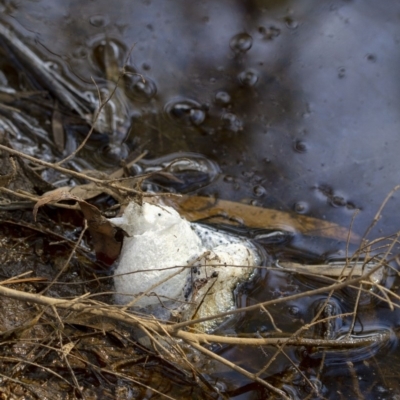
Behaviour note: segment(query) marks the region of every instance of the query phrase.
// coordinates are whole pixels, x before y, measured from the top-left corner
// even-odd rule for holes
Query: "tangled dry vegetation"
[[[347,260],[347,269],[340,272],[336,278],[326,278],[324,285],[316,289],[263,302],[210,317],[214,318],[257,310],[264,313],[275,326],[275,331],[262,335],[258,332],[251,336],[200,333],[191,328],[201,321],[164,322],[112,303],[112,284],[108,276],[100,272],[102,264],[95,260],[88,245],[94,241],[87,236],[87,229],[102,236],[97,239],[97,253],[110,252],[116,256],[118,252],[118,239],[104,251],[112,234],[107,231],[100,232],[102,213],[82,198],[64,189],[46,194],[48,188],[34,172],[31,166],[52,168],[90,183],[79,188],[81,195],[86,192],[86,200],[102,193],[110,194],[118,201],[131,196],[147,196],[139,189],[146,176],[134,179],[100,178],[70,170],[21,153],[11,148],[4,138],[0,148],[3,174],[0,178],[2,195],[1,232],[2,260],[0,289],[1,303],[0,398],[8,399],[29,398],[120,398],[139,398],[152,395],[156,398],[219,398],[230,397],[212,384],[209,374],[219,363],[263,387],[271,398],[290,398],[283,388],[289,377],[267,377],[266,373],[280,353],[286,356],[286,350],[293,346],[319,350],[339,348],[360,348],[390,340],[388,334],[359,337],[349,334],[339,340],[313,336],[314,326],[342,316],[356,320],[360,296],[365,292],[393,308],[399,308],[399,296],[380,284],[379,280],[371,279],[378,270],[390,268],[388,261],[399,236],[370,242],[364,240],[358,252]],[[295,332],[288,334],[279,329],[268,310],[270,306],[321,293],[328,298],[345,287],[354,289],[356,299],[353,311],[341,316],[323,316],[322,310]],[[262,349],[267,346],[275,348],[275,354],[270,355],[264,366],[256,371],[228,360],[214,351],[216,346],[250,346]],[[318,395],[318,389],[294,363],[293,368],[302,376],[309,388],[310,396]],[[60,208],[44,208],[35,222],[31,209],[51,202]],[[302,268],[295,273],[309,275],[322,273]],[[359,260],[363,260],[362,269],[351,268]],[[79,220],[79,207],[83,214],[83,222]],[[373,261],[373,268],[363,268]],[[267,270],[277,266],[265,266]],[[379,257],[369,255],[380,253]]]
[[[315,328],[338,318],[350,318],[354,327],[361,298],[365,293],[395,309],[399,307],[399,296],[376,279],[377,272],[393,268],[393,248],[397,242],[398,236],[368,242],[368,231],[357,252],[348,257],[339,271],[333,274],[315,266],[309,268],[292,263],[286,265],[288,271],[309,277],[325,275],[324,284],[300,293],[285,295],[206,318],[176,322],[166,322],[113,303],[113,286],[106,267],[118,257],[121,241],[104,216],[116,211],[131,197],[142,199],[153,195],[141,191],[142,184],[149,176],[124,177],[124,167],[108,177],[94,172],[77,172],[61,166],[85,146],[86,141],[69,157],[57,163],[50,163],[22,153],[12,148],[2,134],[0,148],[1,235],[0,330],[0,398],[6,399],[141,398],[228,398],[234,394],[213,384],[212,371],[233,371],[261,388],[269,398],[291,398],[285,388],[297,373],[303,380],[309,397],[319,396],[319,389],[290,357],[288,348],[306,348],[308,352],[329,350],[366,348],[371,345],[384,346],[390,339],[390,332],[357,337],[351,331],[340,339],[322,335],[316,337]],[[285,226],[304,233],[329,236],[346,241],[358,240],[354,234],[335,225],[305,217],[294,218],[287,214],[221,201],[204,212],[205,198],[184,198],[187,206],[180,209],[191,220],[213,216],[215,222],[220,221],[221,212],[250,226],[276,229]],[[270,307],[323,293],[327,300],[344,288],[352,288],[356,298],[352,311],[339,315],[324,315],[322,306],[312,320],[306,322],[294,332],[283,332],[269,311]],[[258,310],[270,321],[275,331],[242,335],[238,332],[211,334],[199,332],[194,328],[199,322]],[[263,366],[254,371],[249,363],[231,361],[218,353],[217,348],[234,346],[271,349]],[[35,169],[54,169],[83,183],[73,188],[54,189],[37,175]],[[291,364],[291,374],[268,374],[269,370],[282,354]],[[182,205],[183,197],[160,194],[178,208]],[[187,209],[188,202],[197,200],[197,208]],[[278,265],[267,265],[259,269],[276,270]],[[378,220],[387,199],[370,227]],[[52,207],[43,207],[36,217],[38,208],[52,203]],[[322,356],[320,371],[325,367]]]

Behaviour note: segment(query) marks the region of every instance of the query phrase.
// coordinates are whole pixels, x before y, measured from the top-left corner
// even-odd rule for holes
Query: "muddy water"
[[[76,1],[36,1],[20,3],[12,0],[0,2],[2,17],[43,60],[51,61],[67,80],[82,92],[97,94],[90,79],[95,80],[101,89],[111,90],[124,63],[128,72],[118,85],[116,100],[117,125],[96,134],[74,165],[78,168],[94,167],[108,171],[118,166],[120,157],[147,149],[150,159],[181,151],[201,153],[220,166],[221,172],[214,182],[197,193],[308,215],[349,226],[355,210],[359,210],[352,229],[360,235],[364,233],[388,192],[400,182],[398,150],[400,117],[398,73],[400,28],[398,22],[400,2],[382,5],[372,1],[275,1],[148,1],[134,2],[122,0],[115,6],[104,0],[82,4]],[[367,399],[400,392],[387,364],[378,357],[387,355],[387,349],[364,349],[377,358],[372,362],[363,354],[326,354],[327,363],[320,383],[327,398],[354,397],[354,378],[360,381],[359,389]],[[322,283],[271,271],[258,285],[245,291],[240,298],[243,304],[249,304],[318,287]],[[342,241],[295,238],[272,249],[281,257],[298,258],[314,262],[345,255]],[[27,151],[55,160],[61,156],[49,139],[51,113],[45,116],[33,105],[35,130],[25,129],[14,141]],[[287,332],[294,332],[304,322],[310,321],[322,299],[317,297],[275,307],[272,312]],[[355,332],[397,327],[398,313],[390,313],[384,303],[369,305],[367,299],[365,309],[355,327]],[[221,372],[214,377],[235,398],[257,398],[261,389],[236,376]],[[370,237],[378,237],[395,233],[400,225],[397,209],[399,195],[395,193]],[[64,111],[63,123],[66,127],[66,153],[74,148],[88,130],[85,123]],[[271,350],[249,352],[238,348],[226,348],[222,354],[247,366],[254,361],[254,368],[261,368]],[[22,90],[33,90],[29,76],[14,73],[11,61],[2,61],[2,86]],[[290,371],[290,363],[282,359],[267,374],[287,375],[288,387],[297,387],[294,396],[305,397],[307,391],[301,377]],[[316,374],[321,356],[293,350],[290,357],[306,371]],[[258,313],[238,322],[244,332],[265,331],[272,329]],[[354,293],[344,293],[332,300],[331,309],[348,312],[354,304]],[[350,321],[343,321],[331,327],[338,334],[348,332]],[[390,353],[391,364],[399,365],[397,351]],[[342,394],[338,394],[335,386],[340,376]]]

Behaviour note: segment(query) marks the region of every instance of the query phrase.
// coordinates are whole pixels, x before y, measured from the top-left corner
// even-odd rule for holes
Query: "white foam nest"
[[[146,203],[142,205],[132,202],[126,208],[122,217],[110,219],[113,224],[123,229],[128,235],[124,240],[118,264],[114,274],[114,280],[117,303],[124,304],[134,301],[135,306],[147,308],[156,314],[157,309],[177,309],[186,319],[210,316],[235,308],[235,302],[233,293],[238,284],[251,276],[255,267],[260,265],[261,259],[255,246],[247,239],[218,231],[202,225],[189,222],[171,207]],[[208,329],[215,325],[215,321],[207,323],[203,328]]]

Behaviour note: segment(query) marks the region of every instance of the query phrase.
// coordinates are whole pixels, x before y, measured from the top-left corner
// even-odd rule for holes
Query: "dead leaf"
[[[91,233],[97,259],[110,266],[118,257],[120,253],[122,245],[122,239],[125,234],[123,230],[112,225],[108,219],[101,215],[101,212],[94,206],[86,202],[82,201],[79,204],[84,215],[87,220],[89,232]]]
[[[117,202],[122,203],[124,199],[124,197],[120,195],[119,191],[116,189],[104,186],[102,187],[95,183],[87,183],[89,184],[84,184],[71,187],[72,186],[66,186],[58,188],[47,193],[60,192],[67,192],[74,196],[78,197],[82,200],[89,200],[99,195],[104,193],[109,195],[114,198]]]
[[[33,211],[34,218],[36,219],[38,208],[47,204],[65,200],[73,200],[78,202],[82,212],[88,224],[88,229],[92,237],[95,251],[97,259],[110,266],[118,257],[120,253],[122,245],[122,239],[124,232],[119,228],[113,226],[108,219],[103,216],[98,208],[88,203],[77,196],[71,194],[70,192],[58,189],[47,193],[35,204]]]
[[[69,186],[62,187],[58,188],[51,192],[67,192],[74,196],[78,197],[82,200],[89,200],[105,192],[104,188],[100,188],[99,186],[94,183],[90,183],[88,184],[84,184],[71,187]]]
[[[163,200],[168,204],[173,207],[183,216],[190,221],[196,221],[204,219],[211,223],[216,223],[235,224],[234,221],[238,221],[248,227],[253,228],[271,229],[282,230],[290,232],[299,232],[306,235],[325,237],[338,239],[344,241],[350,240],[353,243],[357,243],[361,240],[358,235],[339,225],[315,218],[276,210],[253,206],[225,200],[199,196],[172,196]]]
[[[74,200],[78,202],[82,201],[79,197],[75,196],[70,193],[69,192],[56,189],[56,190],[48,192],[39,199],[36,203],[33,209],[33,215],[35,220],[36,220],[37,212],[39,208],[47,204],[51,203],[55,203],[64,200]]]

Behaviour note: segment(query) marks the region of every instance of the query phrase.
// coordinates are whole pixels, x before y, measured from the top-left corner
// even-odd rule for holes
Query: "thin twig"
[[[282,333],[282,330],[277,327],[273,318],[271,314],[267,309],[266,307],[262,305],[260,308],[261,308],[261,310],[267,314],[270,320],[273,327],[277,332]]]
[[[118,307],[96,302],[84,300],[86,295],[80,296],[79,298],[71,300],[63,300],[32,293],[24,292],[0,286],[0,296],[5,296],[22,301],[51,306],[69,310],[84,314],[108,318],[134,326],[141,327],[145,327],[159,333],[163,333],[167,332],[172,337],[199,343],[215,343],[238,344],[254,346],[267,345],[278,345],[285,343],[295,345],[321,346],[336,347],[353,347],[364,346],[372,343],[376,343],[376,337],[360,337],[354,336],[347,340],[345,339],[339,340],[313,339],[292,337],[268,338],[250,338],[230,337],[215,335],[194,333],[175,329],[176,325],[164,324],[161,329],[159,323],[149,318],[141,317],[121,311]],[[387,339],[384,334],[382,340]]]

